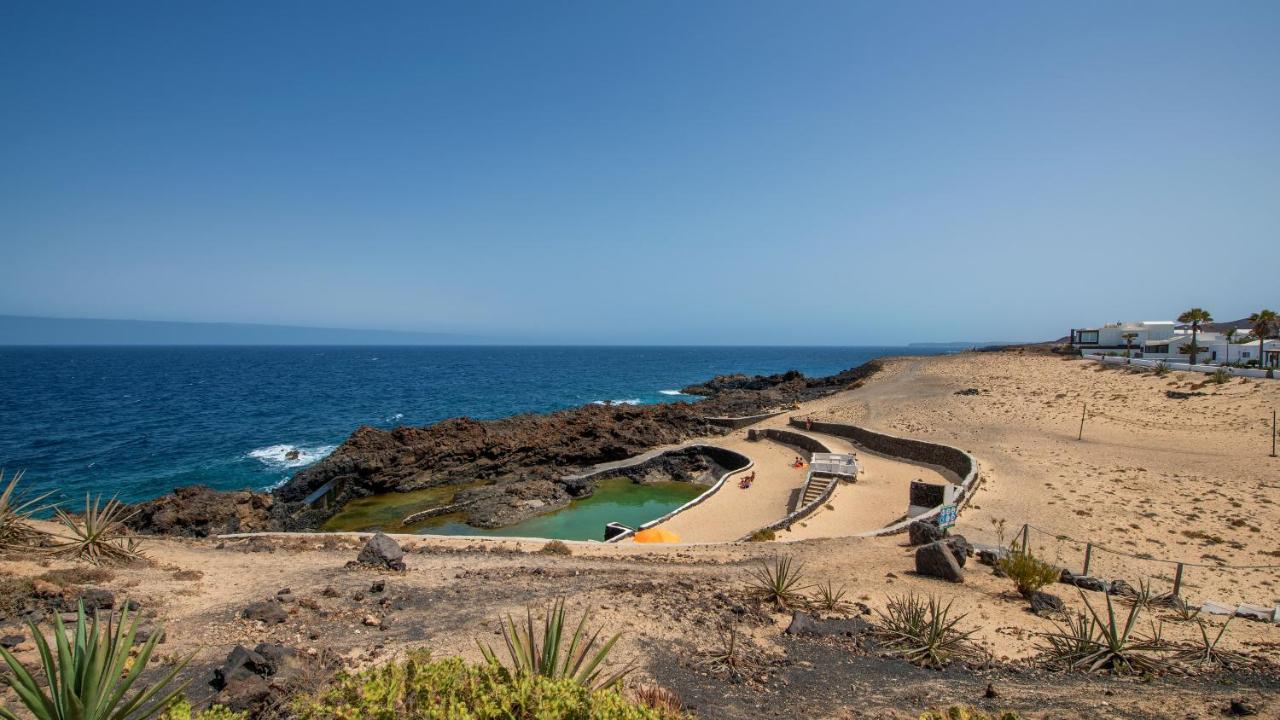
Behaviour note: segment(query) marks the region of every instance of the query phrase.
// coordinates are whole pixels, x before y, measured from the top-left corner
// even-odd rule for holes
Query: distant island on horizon
[[[487,339],[461,334],[361,329],[327,328],[265,324],[167,321],[52,318],[28,316],[0,315],[0,346],[99,345],[441,345],[486,344]]]

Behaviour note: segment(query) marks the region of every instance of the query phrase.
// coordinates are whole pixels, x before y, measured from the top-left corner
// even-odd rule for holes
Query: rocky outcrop
[[[126,523],[136,531],[158,534],[204,537],[217,534],[277,529],[278,521],[271,515],[275,498],[269,493],[246,491],[220,492],[201,485],[176,488],[173,493],[134,505],[136,512]]]

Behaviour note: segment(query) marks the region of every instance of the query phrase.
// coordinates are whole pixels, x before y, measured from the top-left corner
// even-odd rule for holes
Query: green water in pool
[[[373,496],[354,500],[323,526],[327,530],[381,530],[435,534],[474,536],[539,537],[570,540],[603,540],[604,526],[609,522],[618,522],[634,527],[657,518],[683,505],[706,491],[708,486],[685,482],[636,483],[626,478],[608,478],[597,482],[596,490],[591,497],[573,501],[564,509],[502,528],[478,528],[466,524],[459,513],[432,518],[407,527],[400,526],[400,521],[412,512],[448,504],[459,486]]]

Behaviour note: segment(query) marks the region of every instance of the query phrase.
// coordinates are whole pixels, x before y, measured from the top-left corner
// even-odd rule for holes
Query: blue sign
[[[938,516],[938,527],[945,529],[954,527],[957,517],[957,507],[953,504],[943,505]]]

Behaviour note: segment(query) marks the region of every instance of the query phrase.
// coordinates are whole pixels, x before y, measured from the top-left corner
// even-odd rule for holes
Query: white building
[[[1115,322],[1096,328],[1072,329],[1070,344],[1086,355],[1108,354],[1123,355],[1127,352],[1131,357],[1174,362],[1188,362],[1190,358],[1189,348],[1192,342],[1192,334],[1189,328],[1179,327],[1172,321]],[[1197,362],[1201,364],[1259,363],[1259,351],[1257,339],[1238,332],[1230,345],[1223,333],[1200,331],[1196,337],[1198,347]],[[1280,367],[1280,338],[1264,342],[1261,367]]]
[[[1167,353],[1169,341],[1176,340],[1184,345],[1187,340],[1178,336],[1175,323],[1171,321],[1145,321],[1141,322],[1117,322],[1094,328],[1071,329],[1070,344],[1085,353],[1092,354],[1122,351],[1128,348],[1138,357],[1144,356],[1135,353],[1147,353],[1146,347],[1152,347],[1151,352]]]

